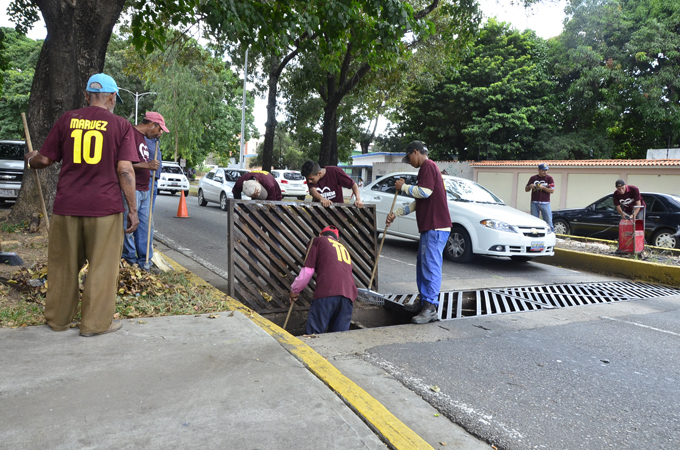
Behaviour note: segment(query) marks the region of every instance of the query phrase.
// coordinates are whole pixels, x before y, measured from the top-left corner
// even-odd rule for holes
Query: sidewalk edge
[[[323,357],[306,344],[277,325],[261,316],[246,306],[227,295],[227,302],[231,309],[239,311],[278,341],[281,346],[298,360],[334,392],[391,448],[398,450],[418,449],[423,450],[434,450],[432,446],[403,423],[381,404],[343,374]],[[196,285],[207,286],[223,295],[226,295],[212,286],[192,272],[187,271],[189,280]],[[174,269],[186,271],[182,266],[164,254],[163,256]]]

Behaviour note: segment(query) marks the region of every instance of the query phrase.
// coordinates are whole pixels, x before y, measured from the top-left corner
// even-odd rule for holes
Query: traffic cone
[[[180,200],[177,213],[177,218],[189,218],[184,191],[180,190],[181,193]]]

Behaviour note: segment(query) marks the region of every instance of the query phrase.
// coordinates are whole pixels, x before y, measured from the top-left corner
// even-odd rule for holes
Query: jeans
[[[320,334],[326,332],[332,332],[345,331],[349,330],[353,307],[353,303],[349,298],[342,296],[332,296],[314,300],[309,310],[305,333],[309,335],[314,334]]]
[[[531,214],[539,219],[539,212],[540,212],[544,221],[554,230],[552,220],[551,208],[550,203],[546,202],[545,203],[541,202],[531,202]]]
[[[153,179],[153,175],[151,178],[150,176],[149,187],[150,191],[153,183],[153,188],[154,192],[153,193],[152,210],[155,210],[155,203],[158,192],[157,188],[159,179],[156,179],[154,183]],[[153,233],[153,227],[152,229],[152,235]]]
[[[417,285],[422,303],[426,301],[435,305],[439,305],[438,297],[440,292],[442,277],[443,251],[447,242],[450,232],[446,231],[432,230],[421,233],[417,258]]]
[[[137,264],[142,268],[149,270],[153,253],[153,247],[149,244],[149,264],[146,264],[147,248],[147,237],[149,230],[149,210],[151,202],[150,191],[140,191],[136,190],[136,195],[137,209],[139,221],[139,225],[133,233],[125,234],[123,250],[123,258],[132,264]],[[128,205],[123,195],[125,209],[124,216],[124,228],[127,228]],[[150,237],[152,243],[153,236],[153,232]]]

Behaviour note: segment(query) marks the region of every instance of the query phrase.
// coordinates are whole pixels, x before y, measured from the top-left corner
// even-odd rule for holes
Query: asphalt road
[[[674,448],[680,438],[680,356],[676,350],[680,344],[680,297],[657,299],[466,319],[422,325],[404,325],[323,335],[307,342],[347,374],[364,370],[367,361],[388,373],[367,382],[366,390],[389,375],[429,401],[444,415],[498,449],[629,449]],[[188,199],[189,220],[175,218],[179,196],[158,196],[155,222],[158,235],[164,242],[216,271],[226,273],[226,214],[216,205],[198,207],[195,196]],[[469,265],[444,262],[442,290],[607,280],[602,276],[535,263],[518,263],[508,260],[478,257]],[[387,237],[380,261],[380,292],[414,293],[416,243]]]

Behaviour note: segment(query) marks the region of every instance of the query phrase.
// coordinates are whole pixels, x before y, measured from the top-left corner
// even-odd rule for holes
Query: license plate
[[[172,183],[171,186],[175,186],[179,187],[181,185],[177,183]]]
[[[544,251],[545,247],[544,242],[542,241],[532,241],[531,244],[530,251],[533,252],[539,252]]]
[[[12,197],[16,196],[16,192],[17,191],[13,190],[0,189],[0,195],[5,196],[10,196]]]

